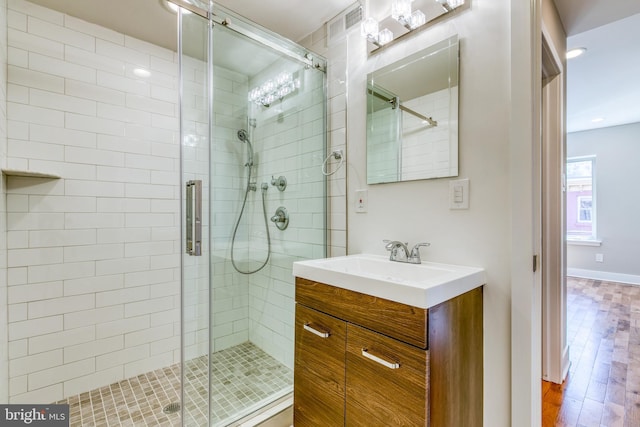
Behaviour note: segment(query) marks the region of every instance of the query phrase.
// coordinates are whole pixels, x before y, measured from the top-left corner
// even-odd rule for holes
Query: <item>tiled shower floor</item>
[[[181,426],[180,413],[164,414],[162,409],[171,403],[180,401],[180,365],[176,364],[71,397],[58,403],[68,403],[70,407],[70,426]],[[293,378],[292,371],[280,363],[249,342],[212,354],[211,366],[212,382],[211,400],[212,404],[212,426],[224,425],[259,408],[274,397],[282,396],[292,390]],[[205,356],[188,362],[186,375],[188,379],[185,426],[206,426],[206,416],[207,362]]]

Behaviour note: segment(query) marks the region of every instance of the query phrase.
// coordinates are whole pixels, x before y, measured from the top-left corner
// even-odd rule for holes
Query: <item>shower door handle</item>
[[[201,218],[202,210],[202,180],[191,180],[186,182],[186,253],[192,256],[201,256],[202,236],[202,222]]]

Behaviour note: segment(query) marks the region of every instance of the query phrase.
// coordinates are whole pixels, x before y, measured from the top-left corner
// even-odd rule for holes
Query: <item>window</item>
[[[589,156],[587,157],[571,158],[567,159],[567,190],[566,194],[567,218],[567,239],[571,240],[586,241],[596,241],[596,209],[595,186],[595,156]]]
[[[579,205],[577,206],[578,212],[578,216],[577,221],[580,223],[592,223],[592,196],[578,196],[577,200]]]

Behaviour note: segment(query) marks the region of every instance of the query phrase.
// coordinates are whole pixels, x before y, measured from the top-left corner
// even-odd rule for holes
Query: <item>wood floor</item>
[[[543,405],[543,426],[600,427],[640,427],[640,286],[636,286],[586,279],[568,278],[568,324],[567,328],[571,365],[568,377],[562,386],[542,381]]]

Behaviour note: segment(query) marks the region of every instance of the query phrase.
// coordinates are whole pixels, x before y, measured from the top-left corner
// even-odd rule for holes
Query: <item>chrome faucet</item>
[[[423,246],[430,246],[430,243],[418,243],[409,251],[406,242],[384,240],[386,250],[390,251],[390,255],[389,260],[391,261],[420,264],[421,260],[419,248]]]
[[[406,244],[399,241],[393,241],[385,240],[385,249],[390,252],[389,260],[392,261],[404,262],[408,262],[409,252]]]

